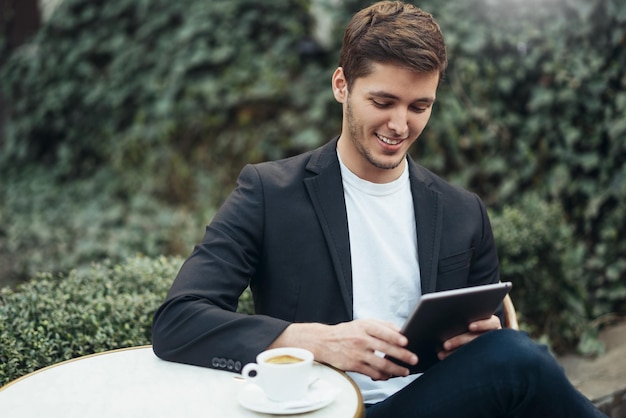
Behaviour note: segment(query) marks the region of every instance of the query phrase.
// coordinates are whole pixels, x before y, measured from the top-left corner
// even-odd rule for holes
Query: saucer
[[[308,412],[323,408],[333,402],[339,393],[340,389],[332,387],[327,383],[322,380],[318,380],[311,388],[306,396],[302,399],[293,401],[279,402],[269,400],[259,386],[253,383],[246,383],[241,389],[238,395],[238,401],[243,407],[256,412],[270,414],[278,414],[287,415]]]

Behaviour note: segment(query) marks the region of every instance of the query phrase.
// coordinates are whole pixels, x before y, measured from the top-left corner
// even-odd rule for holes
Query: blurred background
[[[320,146],[340,131],[341,109],[332,96],[329,79],[336,67],[343,29],[352,14],[373,1],[343,0],[0,0],[0,288],[0,365],[0,377],[11,377],[51,361],[99,349],[149,342],[149,316],[163,298],[182,259],[188,255],[246,164],[285,157]],[[522,327],[557,352],[575,351],[589,356],[603,352],[597,331],[626,316],[626,8],[621,0],[426,0],[411,2],[432,13],[439,22],[447,42],[450,64],[429,124],[412,153],[417,161],[445,178],[480,195],[489,209],[501,259],[501,279],[514,282],[512,294]],[[134,327],[141,322],[142,337],[111,338]],[[73,315],[65,311],[74,293],[82,295]],[[70,348],[79,333],[84,337],[84,346]],[[112,326],[112,315],[131,312]],[[48,351],[39,362],[33,360],[44,348]],[[93,344],[103,329],[102,345]]]

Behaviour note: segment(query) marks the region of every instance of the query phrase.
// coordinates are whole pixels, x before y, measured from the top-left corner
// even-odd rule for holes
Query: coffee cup
[[[269,400],[280,402],[296,400],[305,398],[312,380],[313,361],[314,357],[312,353],[305,349],[290,347],[265,350],[256,357],[256,363],[248,363],[242,370],[242,375],[248,380],[258,385],[263,391]]]

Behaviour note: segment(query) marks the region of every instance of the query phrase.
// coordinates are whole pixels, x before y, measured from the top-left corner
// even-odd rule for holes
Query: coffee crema
[[[304,361],[304,360],[298,357],[287,354],[283,354],[285,355],[280,355],[271,357],[265,360],[266,363],[273,364],[291,364],[300,362]]]

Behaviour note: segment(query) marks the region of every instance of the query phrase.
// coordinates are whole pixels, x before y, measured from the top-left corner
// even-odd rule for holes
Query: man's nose
[[[389,129],[396,134],[399,138],[405,138],[408,134],[409,129],[408,125],[407,110],[403,109],[396,109],[392,114],[388,124]]]

